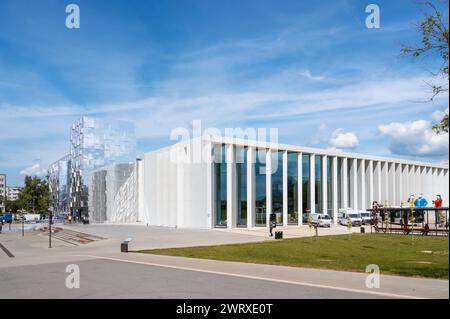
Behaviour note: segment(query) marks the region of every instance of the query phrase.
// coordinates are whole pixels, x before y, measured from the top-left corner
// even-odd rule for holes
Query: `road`
[[[326,289],[235,277],[231,276],[197,272],[116,261],[97,259],[91,260],[75,261],[80,271],[80,288],[67,289],[65,285],[66,278],[69,274],[65,272],[67,263],[57,263],[5,268],[0,273],[0,298],[91,298],[175,298],[188,299],[196,298],[205,299],[212,298],[225,299],[234,298],[238,299],[243,298],[257,299],[272,298],[374,298],[382,296],[369,295]]]
[[[182,299],[203,298],[231,299],[292,298],[445,298],[449,297],[448,280],[437,280],[380,275],[380,288],[366,288],[367,274],[350,272],[218,261],[134,253],[119,253],[119,245],[125,234],[132,235],[137,242],[137,247],[143,245],[150,248],[167,247],[170,239],[170,245],[177,246],[259,241],[262,237],[214,231],[204,232],[183,230],[183,231],[129,227],[117,229],[108,233],[108,226],[98,228],[80,229],[107,238],[86,244],[75,245],[54,239],[53,248],[49,249],[47,238],[38,232],[31,232],[22,237],[17,233],[1,234],[0,242],[13,258],[0,249],[0,298],[178,298]],[[65,272],[68,265],[77,265],[80,272],[80,288],[66,288],[66,278],[72,274]]]

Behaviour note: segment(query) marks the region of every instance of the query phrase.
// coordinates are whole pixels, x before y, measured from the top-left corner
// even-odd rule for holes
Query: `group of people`
[[[408,203],[410,208],[417,207],[427,207],[428,205],[428,201],[423,196],[423,194],[419,194],[417,199],[414,195],[412,195],[408,198],[407,203]],[[442,199],[441,195],[437,194],[436,199],[432,201],[434,207],[442,207],[443,200]]]

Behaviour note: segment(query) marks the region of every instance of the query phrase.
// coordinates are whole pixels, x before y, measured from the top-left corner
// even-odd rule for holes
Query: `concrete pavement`
[[[449,298],[448,281],[381,275],[379,288],[368,289],[365,284],[367,274],[360,273],[231,262],[131,253],[125,254],[119,252],[120,242],[127,237],[133,237],[131,249],[176,247],[260,241],[269,239],[261,234],[254,235],[249,232],[241,232],[221,230],[206,231],[157,228],[148,228],[144,226],[96,225],[69,226],[68,228],[108,238],[83,245],[74,246],[54,239],[52,249],[48,249],[48,239],[39,232],[29,232],[22,238],[19,233],[0,234],[0,242],[16,256],[12,259],[0,251],[0,297],[8,298],[19,297],[59,297],[152,298],[344,298]],[[80,266],[82,289],[67,289],[64,284],[66,276],[65,268],[70,262]],[[305,233],[310,229],[304,228],[297,231]]]

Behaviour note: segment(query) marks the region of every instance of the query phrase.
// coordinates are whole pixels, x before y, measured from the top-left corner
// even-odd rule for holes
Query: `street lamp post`
[[[51,232],[52,216],[52,210],[50,210],[49,219],[49,248],[53,248],[51,246]]]

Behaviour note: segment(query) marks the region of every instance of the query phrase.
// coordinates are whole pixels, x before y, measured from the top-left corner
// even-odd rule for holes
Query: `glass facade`
[[[322,160],[322,156],[320,155],[316,155],[315,158],[315,212],[318,213],[327,213],[323,211],[323,187]]]
[[[302,157],[302,197],[303,201],[302,205],[303,209],[303,223],[307,223],[307,213],[310,213],[311,209],[310,204],[311,203],[310,196],[310,155],[308,154],[303,154]]]
[[[243,146],[235,146],[235,160],[236,164],[233,175],[233,208],[233,215],[237,227],[247,227],[250,212],[248,208],[250,204],[248,200],[249,186],[253,186],[254,202],[254,226],[266,226],[267,220],[267,195],[271,195],[271,208],[277,217],[277,225],[296,225],[307,222],[307,215],[313,209],[317,213],[324,213],[334,219],[337,209],[354,207],[355,202],[360,194],[354,194],[354,173],[358,175],[358,180],[362,178],[360,166],[356,173],[354,165],[361,165],[358,159],[314,154],[314,155],[289,151],[272,150],[269,158],[267,149],[256,149],[254,163],[249,163],[248,153],[249,149]],[[225,145],[217,145],[217,153],[221,161],[215,163],[215,209],[217,213],[215,217],[215,223],[216,227],[227,226],[227,178],[226,149]],[[270,184],[267,184],[267,171],[266,158],[271,160]],[[247,173],[252,165],[255,178],[251,181]],[[366,182],[369,175],[366,171]],[[303,213],[299,215],[299,209]]]
[[[333,191],[333,182],[334,182],[333,178],[334,174],[333,165],[333,158],[329,156],[327,158],[327,214],[331,217],[333,217],[333,207],[334,196]]]
[[[70,153],[60,160],[50,165],[49,170],[49,182],[51,183],[50,196],[51,207],[57,212],[69,213],[77,217],[89,217],[89,187],[92,175],[96,171],[111,165],[126,163],[134,163],[136,159],[136,142],[134,125],[130,122],[83,116],[71,126],[69,146]]]
[[[236,146],[236,165],[237,187],[237,226],[247,226],[247,151],[247,147],[242,147]]]
[[[266,191],[266,149],[259,149],[256,151],[255,174],[255,226],[266,226],[266,213],[267,205],[266,198],[267,200]]]
[[[69,213],[69,190],[70,182],[69,178],[70,166],[70,156],[66,156],[51,164],[48,169],[48,176],[50,195],[50,206],[55,214],[62,213]]]
[[[289,152],[287,156],[287,175],[288,209],[288,224],[294,225],[298,225],[298,154],[293,152]]]
[[[227,227],[227,175],[226,152],[226,145],[224,144],[215,148],[214,178],[215,186],[215,227]]]
[[[273,151],[271,154],[272,161],[271,165],[272,173],[271,181],[272,185],[272,211],[276,214],[277,218],[277,224],[283,224],[283,151]]]
[[[136,156],[136,141],[134,129],[134,125],[128,122],[90,117],[84,116],[72,125],[70,137],[70,163],[69,180],[70,180],[68,201],[72,214],[79,217],[88,215],[88,189],[92,173],[101,168],[114,164],[135,162]]]

